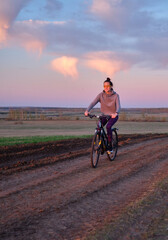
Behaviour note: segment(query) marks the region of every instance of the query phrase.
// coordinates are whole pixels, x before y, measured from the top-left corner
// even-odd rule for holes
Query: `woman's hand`
[[[84,114],[86,115],[84,116],[88,116],[89,112],[86,110]]]
[[[111,115],[112,118],[115,118],[119,115],[116,113],[112,114]]]

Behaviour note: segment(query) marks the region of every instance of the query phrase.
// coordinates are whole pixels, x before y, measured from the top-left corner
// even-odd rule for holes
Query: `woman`
[[[107,78],[104,82],[104,88],[103,92],[99,93],[92,103],[89,106],[86,110],[85,112],[85,116],[88,116],[90,110],[99,102],[100,102],[101,106],[101,110],[102,114],[111,116],[112,117],[108,120],[105,118],[103,118],[102,123],[104,127],[106,125],[106,126],[108,138],[108,144],[109,142],[108,150],[112,150],[111,142],[112,140],[112,134],[111,129],[113,125],[117,122],[119,113],[120,111],[120,101],[119,96],[113,89],[113,84],[110,79],[111,78]],[[107,123],[107,125],[105,124]]]

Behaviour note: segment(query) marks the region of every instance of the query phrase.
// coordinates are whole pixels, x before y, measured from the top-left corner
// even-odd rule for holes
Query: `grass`
[[[94,134],[94,131],[97,124],[95,120],[75,121],[77,120],[69,121],[58,120],[56,121],[23,121],[22,123],[18,121],[5,121],[1,120],[0,123],[0,137],[14,137],[37,136],[59,136],[57,135],[66,136],[64,135],[70,136],[74,135],[76,136],[85,135],[89,135]],[[118,121],[115,126],[119,129],[119,134],[135,134],[156,133],[168,133],[168,122],[131,122],[125,121],[127,122]]]
[[[79,138],[87,138],[92,136],[90,135],[73,136],[70,135],[68,136],[59,135],[61,136],[35,136],[19,137],[1,137],[0,140],[0,146],[7,146],[23,144],[38,143],[42,142],[55,141],[70,139]]]
[[[98,230],[94,234],[90,234],[85,240],[106,240],[127,239],[132,240],[136,239],[151,240],[162,240],[167,239],[168,233],[168,211],[167,207],[168,187],[168,177],[159,183],[156,187],[154,192],[151,193],[143,199],[128,207],[122,215],[117,219],[106,225],[103,230]]]

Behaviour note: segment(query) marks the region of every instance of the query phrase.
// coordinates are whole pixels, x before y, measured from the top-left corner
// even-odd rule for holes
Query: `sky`
[[[15,106],[20,107],[24,106],[45,107],[87,107],[90,103],[103,89],[103,83],[106,78],[110,77],[114,85],[114,90],[119,94],[122,108],[148,107],[168,107],[168,0],[61,0],[0,0],[0,107]]]

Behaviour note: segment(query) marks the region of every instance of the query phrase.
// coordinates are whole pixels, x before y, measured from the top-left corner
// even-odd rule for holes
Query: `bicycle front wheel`
[[[96,168],[99,160],[101,149],[101,143],[100,134],[99,134],[96,132],[93,138],[91,150],[91,166],[94,168]]]
[[[116,130],[114,129],[112,129],[112,151],[107,151],[107,155],[110,161],[113,161],[116,157],[118,149],[118,135]]]

